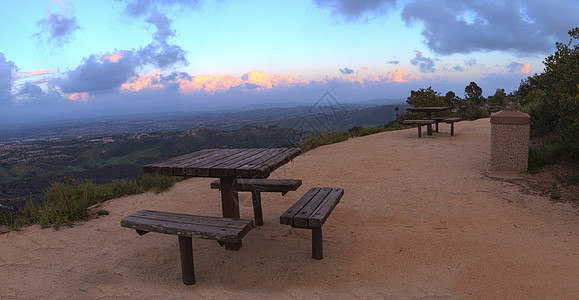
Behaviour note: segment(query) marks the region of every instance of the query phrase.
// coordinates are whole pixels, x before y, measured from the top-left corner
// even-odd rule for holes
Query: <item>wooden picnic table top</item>
[[[156,163],[145,165],[142,172],[163,175],[194,177],[215,177],[220,178],[227,177],[250,178],[267,178],[272,172],[292,159],[302,153],[299,148],[254,148],[252,149],[207,149],[187,154]]]
[[[407,108],[408,111],[415,112],[438,112],[445,111],[449,109],[448,107],[416,107],[412,108]]]

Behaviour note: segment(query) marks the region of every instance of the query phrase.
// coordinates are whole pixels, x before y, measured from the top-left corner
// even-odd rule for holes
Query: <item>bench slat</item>
[[[252,191],[269,192],[280,192],[295,191],[301,186],[302,182],[301,180],[287,179],[252,179],[238,178],[237,181],[237,187],[234,189],[237,191],[244,191],[248,192]],[[221,189],[221,184],[219,179],[211,182],[211,189]]]
[[[305,194],[293,205],[285,212],[280,216],[280,223],[283,224],[288,225],[292,225],[294,217],[304,205],[305,205],[317,194],[320,189],[321,188],[312,188]]]
[[[418,124],[422,125],[433,124],[436,122],[433,120],[404,120],[403,123],[408,124]]]
[[[121,226],[143,231],[177,235],[182,236],[209,239],[227,242],[235,242],[240,241],[243,236],[253,228],[253,221],[244,219],[235,219],[203,216],[169,213],[144,210],[126,217],[121,220]]]
[[[308,226],[313,227],[321,227],[325,222],[335,207],[339,202],[344,193],[343,188],[334,188],[325,198],[324,200],[318,207],[310,216],[308,222]]]
[[[331,188],[321,188],[311,200],[294,216],[293,223],[296,226],[302,226],[307,227],[309,223],[309,219],[312,214],[319,206],[326,197],[332,190]]]
[[[203,226],[213,226],[233,228],[234,229],[238,228],[242,228],[247,224],[246,220],[242,219],[225,218],[209,216],[205,216],[182,214],[166,212],[145,210],[140,211],[130,216],[144,219],[159,220],[163,221],[180,223],[191,224],[195,224]]]

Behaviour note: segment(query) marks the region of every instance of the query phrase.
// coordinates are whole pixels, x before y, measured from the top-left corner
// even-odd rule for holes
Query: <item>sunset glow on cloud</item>
[[[81,102],[86,103],[93,97],[86,93],[73,93],[67,96],[68,99],[77,102]]]
[[[523,74],[531,74],[530,65],[530,63],[525,63],[521,68],[520,73]]]
[[[23,78],[35,76],[51,75],[57,70],[55,69],[46,69],[44,70],[23,71],[19,71],[18,74]]]
[[[377,76],[369,76],[366,78],[345,75],[337,76],[328,75],[322,80],[298,80],[295,75],[269,75],[265,72],[257,71],[248,72],[241,76],[237,77],[230,75],[199,75],[191,76],[186,73],[182,73],[166,75],[160,70],[156,70],[149,74],[139,75],[132,78],[121,86],[121,91],[126,92],[137,92],[145,90],[163,90],[170,86],[178,86],[179,91],[184,94],[192,94],[198,92],[217,93],[229,91],[233,89],[244,90],[269,90],[282,87],[307,86],[313,84],[343,83],[352,84],[358,84],[363,87],[366,83],[403,83],[411,81],[418,82],[417,74],[411,74],[401,69],[397,69]]]
[[[326,92],[331,93],[340,101],[351,103],[375,99],[404,102],[412,90],[430,86],[440,92],[453,91],[459,95],[471,81],[483,88],[483,96],[492,95],[498,87],[510,93],[518,88],[521,80],[544,69],[543,59],[556,50],[556,43],[568,41],[568,31],[576,26],[579,7],[576,0],[527,1],[506,1],[490,0],[481,5],[475,1],[434,0],[399,1],[389,0],[327,0],[281,1],[252,0],[251,5],[241,1],[164,0],[105,0],[95,1],[43,0],[31,5],[26,1],[3,1],[0,16],[0,110],[13,119],[0,122],[15,122],[23,119],[34,121],[29,108],[34,106],[38,116],[47,119],[69,118],[69,112],[74,111],[74,116],[152,112],[243,107],[247,104],[313,102]]]

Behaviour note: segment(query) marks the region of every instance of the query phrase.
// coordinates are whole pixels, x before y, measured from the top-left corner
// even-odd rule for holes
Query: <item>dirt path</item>
[[[295,178],[304,180],[302,188],[283,197],[278,194],[263,194],[264,226],[251,231],[243,240],[244,246],[237,252],[223,250],[215,241],[193,240],[197,284],[185,287],[181,282],[178,247],[176,236],[150,234],[140,237],[134,232],[118,225],[122,217],[141,209],[148,209],[212,215],[221,214],[219,192],[209,189],[210,179],[195,178],[181,182],[163,195],[147,194],[116,199],[101,205],[110,215],[56,231],[35,226],[0,235],[0,294],[2,298],[89,298],[160,298],[255,299],[288,298],[303,299],[316,298],[339,299],[367,298],[456,299],[570,299],[579,295],[579,223],[577,209],[566,203],[554,203],[543,197],[526,193],[502,175],[487,173],[490,150],[490,125],[488,119],[456,123],[456,137],[449,137],[447,126],[442,126],[441,133],[417,139],[415,129],[377,134],[315,149],[297,158],[272,174],[272,178]],[[344,187],[345,195],[324,226],[324,261],[311,260],[310,232],[279,224],[279,216],[312,186]],[[242,217],[252,217],[250,194],[240,194]]]

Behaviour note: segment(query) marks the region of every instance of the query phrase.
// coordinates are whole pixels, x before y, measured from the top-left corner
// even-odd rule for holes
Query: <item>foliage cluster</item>
[[[102,185],[96,185],[89,181],[82,181],[75,178],[65,178],[64,182],[53,182],[44,192],[44,197],[42,203],[36,203],[29,200],[24,207],[16,212],[0,211],[0,225],[16,228],[26,225],[39,224],[44,228],[52,226],[57,230],[63,223],[72,226],[73,221],[84,219],[90,215],[88,208],[93,205],[112,199],[128,195],[138,194],[153,190],[158,193],[168,190],[172,186],[176,179],[165,176],[157,176],[145,174],[134,180],[114,180]],[[107,214],[102,210],[98,215]]]
[[[516,95],[523,98],[527,101],[522,109],[531,115],[532,121],[531,132],[534,137],[542,137],[549,143],[560,143],[563,149],[562,154],[579,160],[579,45],[579,28],[577,27],[569,31],[571,38],[568,43],[556,43],[556,52],[544,60],[545,69],[543,73],[531,76],[522,81]]]
[[[482,95],[482,89],[475,82],[471,82],[465,89],[464,93],[465,99],[459,97],[452,91],[448,91],[445,96],[441,96],[440,92],[434,91],[430,85],[427,89],[420,88],[416,91],[412,90],[410,95],[407,99],[407,103],[416,107],[438,107],[445,106],[457,110],[462,118],[472,120],[489,116],[488,111],[481,109],[487,100]],[[495,106],[500,107],[506,105],[508,99],[503,89],[497,89],[494,95],[489,97],[488,101],[492,101]],[[409,113],[403,117],[406,119],[417,119],[416,114]],[[453,114],[447,113],[439,113],[440,116],[449,116]]]

